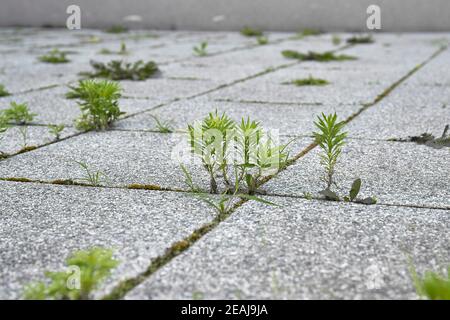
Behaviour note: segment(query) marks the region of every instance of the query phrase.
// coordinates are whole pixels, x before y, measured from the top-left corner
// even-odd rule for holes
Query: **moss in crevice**
[[[156,185],[138,184],[130,184],[126,187],[129,189],[140,190],[159,190],[157,191],[165,190],[165,189],[161,187]]]
[[[354,60],[358,59],[356,57],[348,55],[336,55],[331,51],[320,53],[312,51],[308,51],[308,53],[302,53],[297,51],[291,50],[285,50],[281,52],[284,57],[291,59],[296,59],[302,61],[313,61],[324,62],[337,61]]]
[[[282,82],[282,84],[286,85],[305,86],[322,86],[330,84],[330,82],[324,79],[318,78],[314,78],[311,76],[307,77],[309,78],[297,79],[295,79],[290,81]]]

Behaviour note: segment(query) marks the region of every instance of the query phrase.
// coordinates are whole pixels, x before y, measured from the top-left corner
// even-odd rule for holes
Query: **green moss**
[[[0,84],[0,97],[10,96],[9,95],[11,94],[6,90],[4,85]]]
[[[354,36],[350,38],[349,38],[345,41],[349,44],[370,44],[374,42],[374,40],[372,36],[370,35],[362,35],[360,36]]]
[[[259,37],[263,36],[263,32],[257,29],[252,28],[245,26],[247,27],[242,28],[240,31],[241,34],[248,37]]]
[[[16,153],[19,154],[25,153],[31,151],[32,151],[38,148],[37,146],[26,146],[24,147]]]
[[[135,184],[131,184],[127,186],[128,189],[132,189],[149,190],[162,190],[164,189],[159,186],[155,185],[136,184]]]
[[[284,84],[289,84],[297,86],[322,86],[327,85],[330,83],[326,80],[318,78],[314,78],[311,76],[307,77],[309,78],[300,79],[296,79],[289,81],[281,83]]]
[[[9,178],[0,178],[0,180],[4,181],[17,182],[25,182],[23,183],[32,182],[36,182],[32,180],[31,179],[19,177],[11,177]]]
[[[291,59],[297,59],[303,61],[315,61],[322,62],[337,61],[352,60],[356,60],[357,58],[353,56],[347,55],[336,55],[332,52],[316,53],[318,52],[310,51],[307,53],[301,53],[297,51],[291,50],[285,50],[281,52],[284,57]]]

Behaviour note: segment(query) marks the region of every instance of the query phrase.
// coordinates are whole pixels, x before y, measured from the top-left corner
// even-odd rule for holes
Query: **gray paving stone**
[[[274,197],[268,198],[281,206],[270,208],[262,204],[247,203],[187,251],[176,258],[126,295],[125,299],[189,299],[200,296],[206,299],[413,299],[417,298],[408,268],[409,255],[420,274],[426,269],[443,270],[449,260],[449,222],[447,210],[416,209],[400,207],[370,206]]]
[[[363,140],[355,139],[350,141],[343,149],[341,158],[336,166],[336,181],[342,195],[348,194],[352,183],[358,177],[362,179],[362,184],[360,194],[361,198],[375,196],[379,203],[386,204],[421,206],[429,206],[450,209],[450,173],[448,169],[448,149],[444,148],[439,150],[413,143],[390,142]],[[321,178],[324,174],[324,170],[320,163],[319,148],[316,148],[264,186],[268,193],[302,196],[306,192],[310,192],[315,195],[326,187]]]
[[[45,271],[63,270],[65,258],[73,251],[98,246],[114,249],[116,258],[120,261],[120,265],[114,270],[110,279],[101,291],[107,293],[112,286],[125,279],[143,272],[154,258],[162,254],[171,244],[182,239],[213,218],[213,213],[201,202],[181,193],[90,188],[74,186],[70,187],[43,185],[39,184],[0,182],[0,191],[2,199],[0,203],[0,249],[0,262],[2,266],[0,273],[0,299],[15,299],[21,297],[23,286],[32,281],[41,280]]]
[[[2,161],[0,167],[0,177],[6,178],[17,177],[49,181],[61,179],[78,179],[85,176],[85,172],[75,161],[87,163],[93,172],[102,171],[109,178],[101,183],[105,185],[122,186],[130,184],[148,184],[168,188],[175,188],[188,190],[183,173],[180,167],[180,163],[184,163],[191,171],[195,183],[204,189],[209,189],[209,185],[206,172],[190,156],[185,135],[181,134],[163,134],[143,132],[132,132],[109,131],[105,132],[91,132],[23,154]],[[292,154],[296,154],[309,143],[309,140],[299,140],[291,145]],[[291,139],[281,137],[282,142],[287,142]]]
[[[196,98],[198,99],[187,100],[176,102],[160,108],[118,121],[116,125],[117,128],[131,130],[157,130],[156,122],[153,118],[154,115],[161,121],[168,122],[174,130],[186,130],[187,126],[197,120],[202,120],[210,113],[216,110],[220,113],[225,112],[229,116],[237,121],[249,117],[254,120],[260,121],[263,127],[267,129],[271,128],[277,130],[283,135],[311,135],[314,128],[313,124],[317,117],[321,112],[330,113],[337,112],[341,118],[347,118],[361,107],[357,105],[326,105],[306,104],[246,103],[219,101],[213,101],[203,98]]]

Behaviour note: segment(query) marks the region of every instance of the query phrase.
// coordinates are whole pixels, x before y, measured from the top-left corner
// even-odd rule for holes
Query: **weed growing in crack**
[[[374,43],[374,39],[373,39],[372,35],[356,35],[349,38],[345,41],[349,44],[369,44]]]
[[[159,70],[155,62],[151,61],[145,63],[141,60],[137,61],[133,63],[124,62],[120,60],[114,60],[107,63],[107,64],[100,62],[91,61],[90,64],[94,68],[95,72],[85,72],[79,73],[83,76],[86,76],[92,78],[104,78],[114,80],[144,80],[149,78],[157,74]]]
[[[96,187],[108,182],[108,177],[103,172],[99,171],[92,171],[86,163],[79,161],[74,161],[84,170],[85,174],[83,177],[75,179],[82,182],[83,183],[88,184],[88,185]]]
[[[2,117],[0,117],[0,142],[1,142],[3,138],[3,133],[4,135],[9,128],[9,126],[6,120]],[[0,159],[5,157],[6,155],[7,154],[0,150]]]
[[[55,138],[55,140],[59,140],[61,136],[62,131],[65,129],[65,125],[61,124],[62,125],[48,125],[48,129],[50,134],[52,134]]]
[[[336,46],[341,44],[342,40],[340,37],[341,36],[335,35],[332,36],[332,41],[333,45],[335,45]]]
[[[204,41],[205,42],[201,42],[200,45],[196,46],[193,47],[194,54],[200,57],[206,56],[208,54],[206,48],[207,50],[208,42]]]
[[[429,133],[424,133],[419,136],[412,136],[405,140],[406,139],[390,139],[390,141],[409,141],[414,142],[418,144],[422,144],[436,149],[440,149],[444,147],[450,147],[450,135],[449,133],[450,125],[446,125],[442,134],[441,137],[436,137],[433,135]]]
[[[319,30],[315,29],[304,29],[296,34],[295,38],[297,39],[301,39],[310,36],[314,36],[321,35],[323,32]]]
[[[336,55],[332,52],[316,53],[318,52],[310,51],[307,53],[301,53],[297,51],[291,50],[285,50],[281,52],[284,57],[291,59],[295,59],[303,61],[313,61],[324,62],[337,61],[354,60],[358,58],[348,55]]]
[[[6,90],[4,85],[0,84],[0,97],[10,96],[9,95],[11,94]]]
[[[18,125],[24,125],[29,123],[32,122],[37,114],[29,112],[28,105],[25,103],[20,104],[15,102],[11,102],[10,104],[10,108],[1,111],[0,116],[8,122],[12,122]]]
[[[450,265],[447,269],[447,277],[438,273],[431,271],[426,271],[422,277],[419,277],[413,265],[411,263],[410,267],[410,271],[416,290],[417,294],[421,297],[427,298],[431,300],[450,300]]]
[[[59,49],[54,49],[52,50],[46,54],[38,57],[39,61],[49,63],[58,64],[62,63],[66,63],[70,61],[66,56],[66,53],[58,50]]]
[[[113,25],[105,30],[106,33],[110,33],[115,34],[125,33],[128,32],[128,28],[124,27],[126,26],[118,25]]]
[[[22,138],[22,150],[26,149],[28,146],[28,128],[26,126],[22,126],[18,128],[18,129]]]
[[[82,250],[73,252],[66,260],[67,270],[55,272],[45,272],[45,276],[49,279],[46,281],[42,281],[29,284],[25,287],[24,294],[24,299],[41,300],[84,300],[92,298],[91,294],[111,273],[112,270],[117,266],[119,262],[113,258],[113,252],[109,249],[95,247],[88,250]]]
[[[108,49],[105,48],[100,50],[99,53],[102,54],[108,55],[111,54],[124,55],[128,55],[129,53],[129,52],[126,47],[126,44],[123,42],[122,42],[119,50],[117,51],[115,51]]]
[[[289,81],[281,83],[284,84],[289,84],[297,86],[321,86],[328,85],[330,82],[324,79],[317,78],[313,78],[311,75],[307,78],[301,79],[296,79]]]
[[[264,45],[268,44],[269,41],[267,37],[265,36],[259,36],[258,35],[257,40],[258,45]]]
[[[247,37],[259,37],[263,36],[263,32],[260,30],[252,28],[245,26],[247,27],[242,28],[240,31],[241,34]]]
[[[334,180],[335,167],[340,156],[348,133],[343,131],[345,125],[345,121],[338,122],[336,113],[328,115],[322,113],[314,124],[319,131],[313,133],[316,142],[323,151],[320,155],[321,163],[324,167],[325,171],[324,177],[322,178],[326,185],[326,188],[320,192],[327,200],[340,201],[340,198],[337,193],[331,190],[332,185],[337,186]],[[344,196],[344,201],[351,202],[356,202],[364,204],[375,204],[377,201],[375,197],[370,197],[363,199],[357,199],[361,185],[361,179],[357,178],[353,183],[348,196]]]
[[[172,133],[173,131],[173,130],[169,122],[160,120],[157,116],[154,115],[150,115],[155,121],[157,128],[160,133]]]
[[[118,119],[118,117],[125,113],[120,111],[118,104],[118,100],[121,95],[121,89],[119,84],[115,82],[104,80],[83,80],[79,82],[78,87],[71,87],[72,91],[65,95],[73,98],[77,98],[80,100],[78,103],[83,114],[75,121],[76,129],[87,131],[90,130],[104,130],[110,127],[113,122]]]

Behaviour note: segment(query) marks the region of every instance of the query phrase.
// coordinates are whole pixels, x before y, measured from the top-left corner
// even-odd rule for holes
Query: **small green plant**
[[[113,25],[105,30],[105,32],[110,33],[117,34],[124,33],[128,32],[128,28],[125,27],[121,25]]]
[[[265,36],[258,36],[257,39],[257,43],[260,45],[264,45],[268,44],[269,41],[267,37]]]
[[[364,35],[356,36],[356,35],[352,37],[347,39],[346,42],[349,44],[370,44],[374,42],[374,40],[372,36],[370,35]]]
[[[336,55],[332,52],[317,53],[317,52],[310,51],[307,53],[301,53],[297,51],[291,50],[285,50],[281,52],[283,56],[290,59],[297,59],[303,61],[315,61],[322,62],[337,61],[354,60],[357,58],[349,55]]]
[[[431,300],[450,300],[450,265],[447,269],[447,277],[438,273],[431,271],[426,271],[422,277],[420,278],[411,262],[410,267],[410,271],[416,290],[417,294],[421,297],[427,298]]]
[[[49,281],[43,281],[32,283],[26,286],[24,292],[24,298],[31,300],[85,300],[90,299],[93,291],[110,275],[112,270],[118,265],[118,261],[114,259],[112,250],[98,247],[94,247],[88,250],[82,250],[74,252],[66,259],[67,270],[55,272],[44,272]]]
[[[11,102],[10,104],[10,108],[1,111],[0,115],[4,120],[8,122],[12,122],[18,125],[24,125],[29,123],[33,121],[34,117],[38,114],[32,113],[30,112],[26,103],[22,103],[20,104],[15,102]]]
[[[95,71],[93,72],[82,72],[81,75],[86,76],[92,78],[105,78],[113,80],[144,80],[149,78],[155,75],[159,70],[155,62],[151,61],[145,63],[141,60],[131,63],[124,62],[120,60],[114,60],[107,63],[107,64],[100,62],[91,61],[91,65]]]
[[[9,125],[7,123],[6,119],[5,119],[2,117],[0,117],[0,142],[1,142],[3,138],[3,133],[4,135],[9,128]],[[0,149],[0,159],[4,157],[5,157],[6,154],[2,151]]]
[[[208,42],[204,41],[205,42],[201,42],[200,45],[193,47],[194,54],[200,57],[206,56],[208,54],[206,49],[208,45]]]
[[[371,205],[377,203],[377,199],[374,197],[369,197],[362,199],[357,198],[358,195],[361,187],[362,182],[360,178],[356,178],[353,183],[350,190],[348,196],[344,196],[344,201],[349,202],[355,202],[363,204]]]
[[[117,51],[115,51],[108,49],[105,48],[100,50],[99,53],[102,54],[110,54],[125,55],[129,54],[129,52],[126,47],[126,44],[123,42],[122,42],[119,50]]]
[[[307,28],[297,33],[295,37],[297,39],[301,39],[310,36],[316,36],[322,34],[323,32],[319,30],[313,29],[309,29]]]
[[[0,97],[10,96],[9,95],[11,94],[6,90],[4,85],[0,84]]]
[[[327,85],[330,83],[326,80],[318,78],[314,78],[310,75],[308,78],[300,79],[295,79],[291,81],[281,83],[284,84],[291,84],[297,86],[322,86]]]
[[[154,115],[150,115],[155,121],[157,128],[160,133],[172,133],[173,131],[173,130],[169,122],[167,121],[161,121],[158,117]]]
[[[60,140],[61,134],[64,129],[65,129],[65,125],[61,124],[62,125],[49,125],[48,127],[49,133],[53,135],[54,136],[56,140]]]
[[[332,41],[333,45],[335,45],[336,46],[341,44],[342,40],[340,37],[341,36],[335,35],[332,36]]]
[[[258,37],[263,36],[263,32],[257,29],[252,28],[245,26],[247,27],[242,28],[240,32],[243,35],[247,37]]]
[[[66,56],[66,53],[58,50],[59,49],[53,49],[53,50],[44,55],[38,57],[38,59],[42,62],[57,64],[62,63],[66,63],[70,61]]]
[[[26,149],[28,146],[28,128],[26,126],[22,126],[18,128],[20,134],[22,138],[22,149]]]
[[[74,161],[84,170],[85,174],[83,177],[75,179],[82,182],[80,183],[85,183],[91,186],[97,187],[104,183],[108,183],[108,177],[103,172],[99,171],[97,171],[93,172],[86,163],[79,161]]]
[[[118,101],[121,95],[121,89],[118,83],[105,80],[82,80],[76,88],[71,87],[72,91],[67,95],[72,98],[77,98],[80,100],[78,103],[83,114],[75,121],[76,129],[87,131],[90,130],[104,130],[110,127],[110,126],[118,117],[124,113],[119,110]]]

